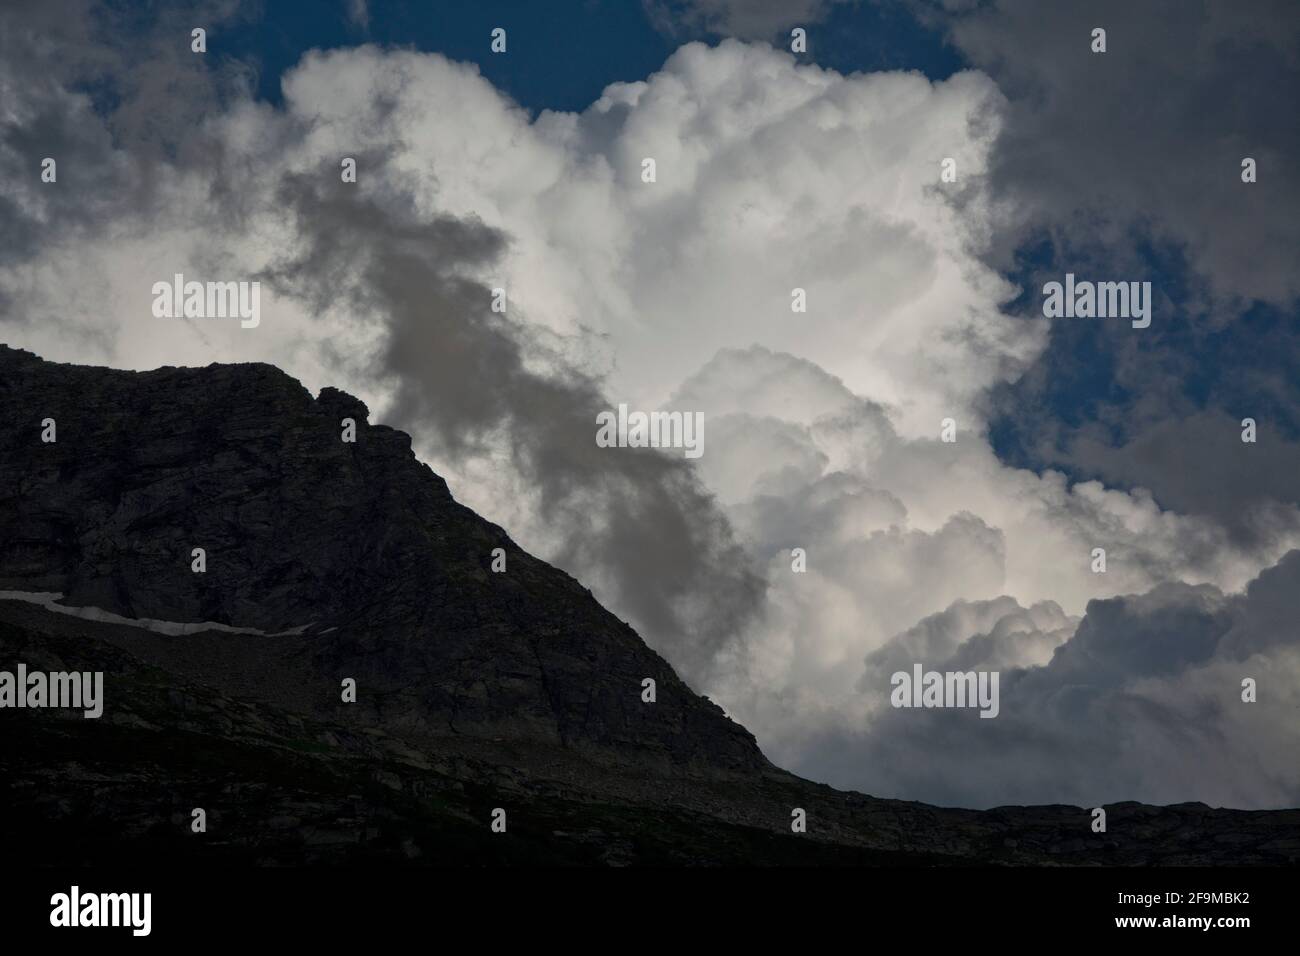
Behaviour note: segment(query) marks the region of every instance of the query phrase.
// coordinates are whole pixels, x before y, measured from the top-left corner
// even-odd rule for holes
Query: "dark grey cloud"
[[[1210,281],[1210,295],[1289,304],[1300,294],[1300,278],[1293,267],[1300,244],[1300,224],[1290,212],[1300,204],[1300,180],[1293,174],[1300,149],[1300,129],[1286,104],[1300,91],[1300,12],[1287,0],[1247,0],[1243,3],[1190,5],[1172,0],[1135,4],[1118,0],[1084,4],[1043,4],[1028,0],[999,0],[941,18],[954,42],[974,66],[989,72],[1009,99],[1003,131],[990,163],[989,185],[1006,204],[1004,228],[995,237],[1004,263],[1035,232],[1047,233],[1063,255],[1122,269],[1127,258],[1137,268],[1141,243],[1171,243],[1185,250],[1191,268]],[[1240,177],[1243,156],[1258,161],[1258,182],[1247,185]],[[1090,51],[1092,29],[1107,30],[1107,53]]]
[[[214,31],[247,15],[246,6],[235,0],[203,0],[186,7],[166,7],[148,12],[86,0],[17,0],[0,6],[0,204],[0,268],[33,261],[67,241],[104,235],[108,229],[145,229],[162,214],[161,168],[174,162],[201,163],[214,152],[201,124],[211,111],[243,94],[250,86],[250,70],[240,62],[214,54],[200,56],[190,50],[190,31],[198,25]],[[111,343],[113,331],[84,318],[67,323],[66,337],[103,352]],[[29,320],[10,292],[0,288],[0,319],[20,327]],[[41,182],[42,161],[48,157],[56,161],[57,182]]]
[[[0,165],[5,171],[0,200],[7,224],[0,242],[0,265],[27,258],[49,245],[55,232],[66,236],[95,230],[127,213],[146,218],[159,201],[157,170],[161,164],[193,165],[206,163],[213,146],[202,125],[211,112],[246,94],[252,80],[249,67],[218,52],[215,39],[205,55],[190,51],[190,30],[201,26],[213,33],[247,15],[246,5],[234,0],[214,0],[152,10],[147,17],[135,9],[79,0],[21,0],[0,7],[0,98],[7,107],[0,115]],[[41,161],[47,157],[56,159],[58,178],[53,185],[40,182]]]
[[[1300,505],[1300,443],[1289,441],[1259,409],[1238,405],[1235,416],[1222,409],[1194,410],[1183,416],[1167,416],[1147,424],[1116,447],[1099,427],[1084,427],[1069,436],[1067,449],[1056,460],[1079,465],[1114,486],[1148,485],[1164,506],[1181,513],[1210,515],[1245,540],[1262,541],[1296,527],[1296,518],[1285,505]],[[1264,423],[1254,444],[1242,443],[1243,418],[1258,416]]]
[[[1096,478],[1115,488],[1147,487],[1162,507],[1186,514],[1210,516],[1241,546],[1262,547],[1293,532],[1299,523],[1300,487],[1294,477],[1300,464],[1300,393],[1292,371],[1300,361],[1300,342],[1293,320],[1281,315],[1261,327],[1243,323],[1236,329],[1215,332],[1208,317],[1179,314],[1168,324],[1132,336],[1081,320],[1054,328],[1049,350],[1013,384],[996,387],[987,398],[988,415],[1011,440],[1013,462],[1038,468],[1056,467],[1082,478]],[[1248,417],[1256,422],[1256,442],[1242,442],[1243,422]]]
[[[1296,528],[1294,475],[1300,456],[1300,396],[1293,370],[1300,361],[1294,318],[1300,301],[1300,223],[1291,211],[1300,206],[1300,178],[1294,174],[1300,131],[1287,105],[1300,91],[1300,12],[1293,3],[1256,0],[1233,4],[1131,3],[1050,4],[999,0],[987,3],[917,3],[917,13],[946,33],[973,65],[991,74],[1008,99],[985,184],[999,212],[988,259],[1025,282],[1027,312],[1037,313],[1042,283],[1071,270],[1082,278],[1155,281],[1153,327],[1138,331],[1112,321],[1065,320],[1054,323],[1049,347],[1016,384],[995,388],[988,407],[1015,440],[1017,464],[1067,469],[1072,475],[1150,489],[1163,507],[1212,516],[1241,544],[1261,545]],[[1254,446],[1240,443],[1240,420],[1256,418],[1264,437]],[[1242,158],[1258,162],[1258,182],[1241,182]],[[1092,29],[1106,29],[1107,52],[1091,52]],[[1272,322],[1258,319],[1259,308],[1277,313]]]
[[[961,602],[904,633],[867,658],[859,693],[882,709],[866,727],[825,733],[809,745],[798,769],[837,785],[943,804],[985,807],[1015,803],[1065,803],[1088,806],[1129,799],[1160,804],[1191,800],[1244,808],[1295,806],[1300,800],[1300,727],[1294,719],[1300,702],[1300,639],[1293,624],[1300,614],[1300,551],[1293,551],[1250,583],[1244,594],[1225,595],[1215,587],[1163,584],[1147,594],[1092,601],[1072,637],[1060,643],[1072,624],[1049,604],[1023,610],[1013,601]],[[915,662],[930,670],[1000,670],[1000,714],[988,720],[973,710],[891,708],[887,703],[893,670],[909,671]],[[1244,678],[1256,680],[1257,702],[1242,701]],[[1041,667],[1009,666],[1011,662],[1051,653]]]

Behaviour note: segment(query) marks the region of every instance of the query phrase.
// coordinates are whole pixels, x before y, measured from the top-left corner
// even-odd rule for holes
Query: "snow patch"
[[[313,625],[308,624],[284,631],[269,634],[259,629],[232,626],[211,622],[175,622],[152,619],[132,619],[95,607],[74,607],[57,603],[63,596],[62,592],[32,592],[8,590],[0,590],[0,600],[11,600],[37,604],[48,610],[86,620],[135,627],[172,636],[182,636],[208,631],[276,637],[300,635]]]

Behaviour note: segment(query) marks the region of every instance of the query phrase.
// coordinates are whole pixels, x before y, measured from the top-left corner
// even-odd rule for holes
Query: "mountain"
[[[409,435],[372,423],[362,402],[330,387],[315,397],[280,369],[260,364],[160,369],[142,373],[50,363],[22,350],[0,346],[0,669],[104,671],[104,717],[92,721],[66,710],[0,710],[8,745],[0,753],[0,839],[44,863],[93,862],[132,857],[244,863],[325,863],[367,860],[426,863],[1237,863],[1294,862],[1300,855],[1300,811],[1251,812],[1122,804],[1108,807],[1108,833],[1092,834],[1088,810],[1072,807],[1003,808],[980,812],[877,799],[806,782],[769,764],[751,734],[679,679],[671,667],[573,578],[522,551],[503,530],[454,501],[445,482],[413,456]],[[807,833],[791,832],[793,809],[807,811]],[[207,813],[207,832],[191,832],[192,809]],[[506,811],[506,834],[489,828],[496,808]],[[655,681],[655,701],[643,701],[644,679]],[[505,571],[493,571],[493,550],[504,552]],[[347,679],[355,681],[355,703],[342,699]],[[355,441],[343,441],[346,419],[355,422]]]

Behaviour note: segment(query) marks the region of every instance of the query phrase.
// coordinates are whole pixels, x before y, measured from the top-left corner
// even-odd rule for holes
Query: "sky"
[[[1245,808],[1300,806],[1300,553],[1300,325],[1299,125],[1300,16],[1288,2],[1038,4],[1027,0],[589,0],[572,3],[206,2],[170,4],[18,0],[0,14],[0,340],[52,359],[135,369],[235,361],[273,361],[314,389],[333,384],[365,399],[375,420],[402,428],[459,499],[574,576],[756,737],[776,764],[837,787],[953,805],[1191,801]],[[262,284],[260,324],[155,318],[151,288],[174,275]],[[1000,713],[893,707],[890,676],[918,662],[929,670],[999,672]],[[619,406],[703,415],[703,453],[597,445],[596,415]],[[1042,287],[1071,274],[1081,281],[1150,283],[1150,326],[1122,317],[1046,317]],[[57,159],[56,181],[42,181],[42,159]]]

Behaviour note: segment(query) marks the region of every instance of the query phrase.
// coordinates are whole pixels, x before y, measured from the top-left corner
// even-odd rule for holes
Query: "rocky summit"
[[[0,345],[0,670],[103,675],[102,716],[56,707],[0,708],[0,840],[36,863],[92,863],[147,858],[234,863],[710,863],[1009,864],[1288,863],[1300,859],[1300,811],[1255,812],[1120,804],[1108,806],[1108,832],[1092,833],[1087,809],[1059,806],[970,811],[873,798],[804,781],[769,764],[748,732],[678,678],[671,667],[569,575],[523,552],[501,529],[454,501],[445,482],[415,458],[407,434],[370,422],[363,402],[329,387],[316,397],[278,368],[257,363],[133,372],[58,364]],[[794,811],[806,814],[807,832],[792,832]],[[194,809],[204,810],[205,830],[194,832]],[[654,702],[642,699],[646,678],[654,680]]]

